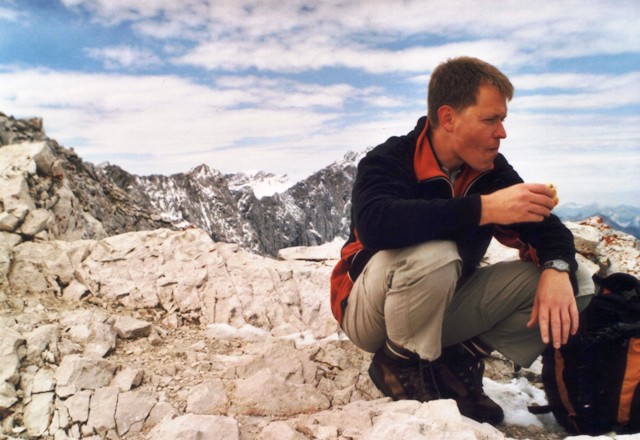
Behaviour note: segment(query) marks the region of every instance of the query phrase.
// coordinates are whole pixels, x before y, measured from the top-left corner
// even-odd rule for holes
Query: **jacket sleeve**
[[[555,259],[560,259],[569,263],[574,273],[577,269],[576,253],[573,236],[570,230],[562,223],[558,217],[552,214],[542,222],[538,223],[524,223],[511,226],[521,237],[523,241],[535,249],[539,264],[541,265],[548,261]]]
[[[352,218],[360,240],[366,248],[373,250],[390,249],[408,246],[435,239],[447,239],[454,240],[473,232],[478,226],[480,215],[480,195],[475,195],[453,199],[450,182],[443,178],[441,182],[431,182],[443,186],[438,192],[439,197],[428,200],[415,196],[416,181],[411,162],[400,154],[378,154],[375,149],[360,162],[352,196]]]
[[[522,223],[504,226],[504,229],[512,230],[519,236],[520,240],[535,249],[536,254],[539,264],[541,265],[550,260],[557,259],[561,259],[569,263],[573,273],[577,268],[577,264],[575,256],[576,252],[573,235],[557,216],[552,214],[542,222]],[[517,173],[507,162],[503,157],[500,157],[500,162],[501,173],[497,173],[497,177],[500,187],[505,187],[524,182]]]

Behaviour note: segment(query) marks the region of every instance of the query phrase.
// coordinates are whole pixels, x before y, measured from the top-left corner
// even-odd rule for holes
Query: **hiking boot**
[[[373,382],[376,386],[385,396],[390,397],[394,400],[402,400],[409,399],[423,402],[438,399],[439,395],[435,386],[435,382],[430,362],[419,359],[415,354],[409,360],[391,355],[383,348],[375,353],[368,371]]]
[[[442,398],[449,398],[456,401],[461,414],[482,423],[486,422],[492,425],[496,425],[503,421],[504,415],[502,408],[484,393],[482,380],[485,367],[484,360],[485,354],[479,353],[466,341],[463,343],[444,348],[440,357],[434,366],[436,376],[437,386]]]

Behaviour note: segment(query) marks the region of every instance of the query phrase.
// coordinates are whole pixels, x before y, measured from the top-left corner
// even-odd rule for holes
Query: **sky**
[[[456,56],[474,56],[492,63],[509,76],[516,89],[505,124],[508,137],[501,143],[501,151],[526,181],[555,183],[561,202],[640,205],[640,25],[639,0],[589,1],[336,0],[332,1],[253,0],[0,0],[0,112],[19,118],[42,117],[47,135],[96,165],[107,161],[137,175],[184,173],[203,163],[224,173],[259,170],[288,175],[295,182],[342,158],[349,151],[360,152],[413,129],[418,118],[426,113],[426,89],[430,73],[440,63]]]

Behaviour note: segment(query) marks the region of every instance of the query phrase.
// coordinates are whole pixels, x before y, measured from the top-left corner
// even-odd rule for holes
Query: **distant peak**
[[[228,175],[230,189],[238,191],[244,188],[250,188],[256,197],[260,198],[273,195],[277,193],[283,192],[290,188],[296,182],[292,182],[286,174],[278,175],[265,171],[247,170],[236,174]]]
[[[223,174],[219,171],[211,168],[206,164],[203,163],[194,167],[189,171],[188,175],[197,178],[208,178],[219,177]]]

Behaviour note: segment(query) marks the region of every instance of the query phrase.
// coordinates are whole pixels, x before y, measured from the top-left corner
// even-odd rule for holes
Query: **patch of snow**
[[[229,340],[262,341],[266,340],[271,336],[269,332],[251,325],[247,324],[239,328],[234,327],[228,324],[208,324],[205,332],[206,336],[213,339]]]
[[[229,178],[229,190],[238,191],[245,187],[251,188],[255,196],[259,199],[267,196],[271,196],[277,193],[281,193],[285,191],[296,183],[291,181],[287,175],[275,175],[267,172],[251,170],[235,174]]]
[[[335,260],[339,259],[341,249],[345,243],[346,239],[342,237],[337,237],[332,241],[317,246],[299,247],[293,247],[281,249],[278,253],[278,258],[282,260],[307,260],[316,261]]]
[[[513,379],[507,383],[499,383],[491,379],[484,377],[483,383],[486,394],[502,407],[505,413],[505,423],[515,425],[526,427],[530,425],[534,425],[543,428],[551,428],[555,430],[561,429],[555,420],[552,414],[534,415],[528,411],[528,406],[535,404],[542,405],[546,405],[547,401],[544,391],[533,386],[524,378]]]

